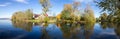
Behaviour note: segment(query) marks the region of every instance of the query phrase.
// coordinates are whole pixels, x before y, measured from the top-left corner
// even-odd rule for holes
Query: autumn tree
[[[40,0],[41,6],[44,8],[42,10],[44,11],[42,12],[46,14],[49,10],[50,6],[50,4],[49,0]]]
[[[32,20],[33,18],[33,14],[32,10],[29,9],[25,11],[19,11],[15,12],[12,16],[12,20],[15,21],[21,21],[28,20]]]
[[[88,21],[92,19],[88,19],[90,18],[88,13],[84,13],[82,17],[83,20],[81,20],[86,22],[87,23],[91,23]]]
[[[85,12],[83,17],[85,21],[91,23],[91,22],[94,23],[96,22],[95,15],[94,17],[94,12],[88,4],[87,7],[86,7],[84,12]]]
[[[65,4],[64,7],[64,9],[61,13],[61,19],[67,20],[71,20],[72,7],[72,5],[70,4]]]
[[[76,9],[77,11],[80,6],[80,2],[73,2],[73,11],[74,13]]]
[[[80,2],[73,2],[73,6],[72,4],[73,8],[73,12],[72,15],[74,16],[72,16],[75,21],[80,21],[80,11],[78,10],[80,6]]]
[[[32,20],[33,18],[33,13],[31,9],[29,9],[25,11],[25,13],[27,20]]]
[[[15,12],[12,16],[12,20],[18,21],[22,21],[27,18],[24,17],[26,17],[24,13],[25,12],[19,11],[17,12]]]
[[[46,13],[50,10],[48,9],[52,6],[50,6],[50,1],[48,0],[40,0],[41,6],[43,7],[42,11],[43,9],[43,15],[45,16],[44,21],[47,22],[48,22],[49,19],[47,14]]]

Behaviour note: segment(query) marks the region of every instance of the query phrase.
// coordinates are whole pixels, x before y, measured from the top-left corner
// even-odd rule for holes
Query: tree
[[[27,18],[27,20],[32,20],[33,18],[33,14],[32,10],[29,9],[25,11],[25,14]]]
[[[40,0],[41,6],[44,8],[42,9],[45,14],[49,11],[50,5],[50,4],[49,0]]]
[[[107,21],[107,13],[102,13],[104,14],[101,14],[100,19],[101,17],[101,21]]]
[[[73,2],[73,11],[74,13],[76,9],[77,11],[80,5],[80,2]]]
[[[12,16],[12,20],[15,21],[21,21],[28,20],[32,20],[33,18],[33,12],[29,9],[23,12],[24,11],[21,11],[15,12]]]
[[[114,20],[118,20],[115,22],[120,22],[120,3],[119,5],[120,1],[120,0],[102,0],[100,1],[94,1],[96,2],[98,7],[99,7],[103,10],[101,11],[107,11],[111,16],[108,18],[110,19],[112,15],[113,19],[114,17],[118,18]]]
[[[82,20],[87,22],[85,23],[90,23],[89,20],[89,14],[88,13],[84,13],[83,15],[83,19],[85,20]]]
[[[85,11],[84,16],[85,17],[83,17],[86,22],[88,22],[95,23],[96,21],[95,16],[94,18],[94,13],[90,6],[88,4],[87,7],[86,6],[84,13]]]
[[[48,9],[52,6],[50,6],[50,1],[48,0],[40,0],[41,6],[43,7],[42,11],[43,9],[43,15],[45,15],[45,19],[44,17],[45,20],[43,21],[48,22],[48,18],[49,19],[46,15],[46,13],[50,10]]]
[[[120,6],[119,1],[120,3],[120,0],[103,0],[99,1],[94,1],[98,4],[96,5],[102,9],[102,11],[110,11],[110,13],[115,13],[118,9],[120,9],[119,6]]]
[[[71,20],[72,7],[72,5],[70,4],[65,4],[64,7],[64,9],[61,13],[61,19],[67,20]]]
[[[80,6],[80,2],[73,2],[73,6],[72,4],[73,8],[73,12],[72,15],[74,16],[72,16],[74,21],[80,21],[80,13],[78,9]]]
[[[22,21],[25,20],[25,16],[26,17],[24,13],[25,12],[19,11],[17,12],[15,12],[12,16],[12,20]]]

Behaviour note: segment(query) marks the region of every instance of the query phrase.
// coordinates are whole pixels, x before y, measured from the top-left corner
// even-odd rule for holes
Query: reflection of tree
[[[47,27],[48,25],[48,23],[44,23],[36,22],[35,21],[34,26],[40,26]]]
[[[42,26],[47,27],[48,25],[48,23],[44,23],[44,25]]]
[[[70,26],[65,25],[67,24],[62,23],[61,26],[61,30],[63,33],[64,38],[66,39],[70,39],[70,34],[71,36],[70,30]]]
[[[82,26],[80,26],[80,24],[71,24],[71,25],[67,25],[67,24],[61,24],[61,29],[63,33],[63,35],[65,39],[81,39],[81,37],[80,36],[84,36],[85,37],[85,39],[89,39],[92,33],[93,33],[93,30],[94,30],[94,23],[88,23],[88,24],[86,24],[83,26],[83,29],[82,29]],[[84,30],[84,31],[81,30]],[[83,32],[83,33],[82,33]],[[83,34],[83,35],[82,35]]]
[[[50,39],[50,36],[48,34],[49,32],[45,29],[48,27],[48,23],[44,23],[40,24],[44,27],[42,27],[42,35],[40,39]]]
[[[80,34],[80,30],[81,30],[80,24],[75,25],[77,24],[72,24],[72,27],[70,28],[72,36],[70,37],[73,39],[80,39],[79,34]]]
[[[115,26],[118,26],[114,23],[107,23],[109,28],[115,28]]]
[[[100,24],[103,29],[110,28],[115,28],[117,26],[116,23],[106,22],[101,22],[101,24]]]
[[[84,25],[84,33],[85,39],[90,39],[90,37],[94,30],[94,23],[88,23]]]
[[[117,23],[113,23],[105,22],[101,22],[101,25],[103,29],[108,28],[106,27],[111,28],[115,28],[115,31],[116,35],[120,36],[120,25]]]
[[[48,34],[48,33],[44,27],[42,30],[43,35],[42,33],[41,39],[50,39],[49,35]]]
[[[61,25],[60,23],[56,23],[57,27],[59,27],[60,29]]]
[[[115,26],[115,31],[118,36],[120,36],[120,25],[118,23],[116,27]]]
[[[107,22],[101,22],[101,27],[104,29],[108,28],[107,27]]]
[[[17,21],[12,21],[12,23],[15,28],[19,28],[23,29],[27,31],[31,31],[32,29],[33,23],[29,22]]]
[[[114,26],[115,30],[115,32],[118,37],[117,39],[120,39],[120,25],[116,23],[115,25],[117,26]]]

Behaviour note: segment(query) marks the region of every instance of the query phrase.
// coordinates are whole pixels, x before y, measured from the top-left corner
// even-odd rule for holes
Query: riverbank
[[[65,20],[58,21],[56,20],[49,20],[48,23],[55,23],[59,22],[68,23],[74,23],[81,24],[85,24],[87,22],[83,21],[77,21]],[[26,22],[35,22],[36,23],[41,22],[43,21],[37,20],[26,20]]]
[[[26,20],[26,22],[41,22],[43,21],[37,20]],[[55,20],[49,20],[48,23],[54,23],[58,21]]]

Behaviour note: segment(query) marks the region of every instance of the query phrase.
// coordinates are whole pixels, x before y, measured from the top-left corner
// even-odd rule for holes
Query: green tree
[[[65,4],[64,7],[64,9],[61,13],[61,19],[66,20],[71,20],[72,18],[71,17],[72,9],[72,5],[70,4]]]
[[[90,23],[89,16],[88,12],[87,14],[86,12],[84,15],[83,13],[83,18],[84,20],[83,21],[87,22],[85,23]]]
[[[98,4],[96,5],[102,9],[102,11],[110,11],[110,13],[115,13],[118,9],[120,9],[119,6],[120,6],[119,1],[120,3],[120,0],[103,0],[99,1],[94,1]]]
[[[12,20],[18,20],[19,21],[25,19],[25,14],[21,11],[17,11],[19,12],[15,12],[12,17]]]
[[[32,20],[33,18],[33,13],[31,9],[29,9],[25,11],[25,13],[27,20]]]
[[[113,14],[112,16],[111,12],[107,17],[107,20],[110,22],[115,22],[115,18]]]
[[[46,17],[44,19],[46,19],[43,21],[48,22],[49,19],[48,16],[46,16],[46,13],[50,10],[48,9],[52,6],[50,6],[50,1],[48,0],[40,0],[41,6],[43,7],[42,11],[43,9],[43,15]]]
[[[40,0],[41,6],[44,8],[42,9],[44,13],[47,13],[48,12],[50,7],[50,3],[49,0]]]
[[[75,16],[72,16],[74,21],[80,21],[80,11],[78,10],[80,6],[80,2],[73,2],[73,6],[72,4],[73,8],[73,15]]]
[[[96,21],[95,16],[94,18],[94,13],[90,6],[88,4],[87,7],[86,7],[84,12],[85,12],[83,17],[85,21],[91,23],[95,23]]]
[[[101,14],[100,19],[101,17],[101,21],[107,21],[107,13],[102,13],[104,14]]]
[[[18,21],[19,21],[32,20],[33,18],[33,12],[29,9],[23,12],[24,11],[21,11],[15,12],[12,16],[12,20],[15,21],[13,20]]]
[[[109,20],[111,18],[112,20],[114,17],[118,18],[114,20],[116,20],[116,22],[120,22],[120,3],[119,5],[120,1],[120,0],[102,0],[100,1],[96,1],[98,8],[99,6],[102,10],[103,11],[107,11],[110,15]],[[112,18],[111,17],[112,15]]]

